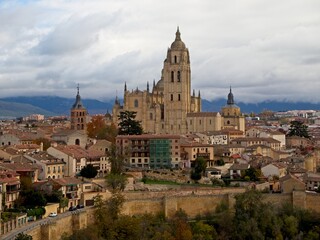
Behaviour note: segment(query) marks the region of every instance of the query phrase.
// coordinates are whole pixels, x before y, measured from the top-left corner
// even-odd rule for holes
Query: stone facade
[[[171,45],[167,52],[167,54],[162,71],[161,78],[157,83],[153,82],[153,87],[151,91],[147,82],[147,89],[142,91],[138,89],[127,91],[127,85],[124,86],[124,95],[123,106],[120,103],[117,97],[113,108],[113,122],[118,123],[117,117],[121,111],[137,111],[136,120],[141,121],[144,132],[148,133],[165,134],[182,134],[198,132],[217,131],[226,128],[230,128],[245,131],[245,122],[239,107],[234,104],[233,95],[230,88],[227,105],[222,110],[222,114],[211,112],[201,112],[201,99],[200,90],[196,96],[194,89],[191,95],[191,72],[189,51],[182,40],[178,28],[175,40]]]

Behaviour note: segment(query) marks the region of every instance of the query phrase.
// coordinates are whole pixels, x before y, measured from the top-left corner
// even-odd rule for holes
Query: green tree
[[[309,134],[308,133],[308,126],[306,126],[303,122],[296,120],[295,121],[291,121],[290,124],[291,124],[287,136],[297,136],[306,138],[310,138]]]
[[[96,177],[97,173],[98,173],[97,169],[91,164],[89,164],[87,165],[81,169],[80,174],[83,177],[88,178],[92,178]]]
[[[106,180],[107,186],[111,188],[113,193],[114,192],[123,191],[125,188],[127,181],[127,176],[123,174],[124,168],[124,156],[120,155],[117,151],[115,145],[112,145],[109,159],[111,163],[111,172],[106,176]]]
[[[194,168],[191,172],[191,176],[190,174],[191,179],[197,181],[201,179],[201,178],[205,173],[206,168],[207,164],[207,161],[202,157],[197,157],[194,163]]]
[[[259,179],[261,176],[261,171],[260,169],[256,169],[256,168],[251,167],[248,169],[246,169],[244,174],[243,178],[248,177],[249,177],[249,180],[254,181],[259,181]]]
[[[106,176],[106,182],[108,187],[112,189],[110,190],[113,192],[123,191],[125,188],[127,182],[127,178],[126,175],[122,174],[117,174],[111,173]]]
[[[213,240],[217,238],[217,233],[214,227],[208,224],[204,223],[200,221],[196,221],[192,226],[193,238],[199,240]]]
[[[39,191],[29,190],[24,190],[26,191],[21,191],[18,198],[16,202],[17,207],[23,206],[27,208],[32,208],[45,206],[47,202],[46,198],[45,198],[43,193]]]
[[[15,240],[32,240],[33,239],[31,235],[26,234],[22,233],[20,233],[16,236]]]
[[[233,222],[234,224],[234,234],[235,239],[276,239],[282,239],[281,228],[281,221],[276,213],[275,209],[269,204],[262,202],[262,194],[254,190],[250,190],[242,194],[238,194],[236,197],[235,210],[235,214]]]
[[[119,128],[118,133],[120,135],[141,135],[143,132],[143,130],[140,122],[136,120],[135,121],[136,113],[137,112],[131,111],[122,111],[118,116],[118,120],[120,121],[118,125]]]

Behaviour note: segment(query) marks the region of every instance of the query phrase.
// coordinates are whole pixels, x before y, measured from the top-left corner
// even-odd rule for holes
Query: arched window
[[[137,107],[139,106],[138,101],[136,98],[134,101],[134,107],[138,108]]]
[[[177,63],[177,56],[174,56],[174,63]]]
[[[171,71],[171,82],[174,82],[174,71]]]
[[[182,100],[181,99],[181,97],[179,93],[178,95],[178,101]]]
[[[76,139],[75,141],[75,145],[80,145],[80,139]]]
[[[229,119],[227,122],[228,126],[230,123]]]
[[[180,75],[181,75],[179,70],[177,73],[177,81],[180,82]]]

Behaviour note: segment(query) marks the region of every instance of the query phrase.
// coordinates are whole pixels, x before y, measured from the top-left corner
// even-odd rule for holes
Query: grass
[[[180,184],[172,181],[160,180],[155,180],[147,179],[143,182],[146,184],[153,184],[168,185],[182,185]]]

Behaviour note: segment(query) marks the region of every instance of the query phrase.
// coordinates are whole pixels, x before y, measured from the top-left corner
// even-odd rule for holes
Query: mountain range
[[[70,109],[75,101],[76,99],[51,96],[36,96],[34,97],[9,97],[0,99],[0,118],[13,118],[25,116],[32,114],[41,114],[47,116],[66,115],[70,115]],[[237,103],[243,113],[259,113],[265,110],[277,111],[300,110],[320,110],[320,104],[301,102],[294,102],[296,103],[288,102],[266,101],[265,102],[255,103],[243,103],[241,102]],[[112,113],[112,108],[115,100],[105,101],[101,101],[93,99],[82,99],[83,103],[90,114],[104,114],[108,112]],[[226,99],[219,99],[211,101],[203,99],[202,102],[202,111],[211,111],[216,112],[220,111],[222,106],[226,105]]]

